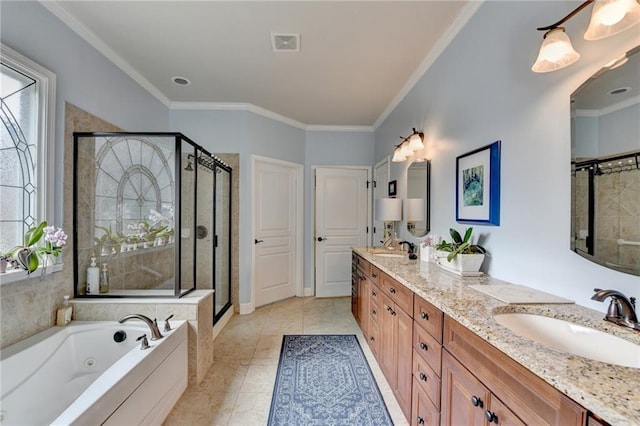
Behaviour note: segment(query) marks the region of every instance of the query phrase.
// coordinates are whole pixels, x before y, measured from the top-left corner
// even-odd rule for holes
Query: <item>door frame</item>
[[[373,179],[375,187],[380,183],[378,181],[378,176],[376,176],[376,171],[380,166],[384,166],[386,162],[387,174],[387,178],[390,179],[391,166],[390,168],[391,159],[390,155],[388,155],[375,164],[373,168]],[[370,241],[371,246],[375,246],[373,227],[375,224],[375,218],[373,218],[373,208],[371,214],[371,219],[372,229]],[[371,196],[372,198],[371,203],[375,202],[373,195],[376,187],[371,189]],[[385,189],[389,182],[384,182]]]
[[[262,162],[294,168],[296,175],[296,186],[295,190],[296,196],[295,214],[296,218],[295,241],[295,285],[296,297],[302,297],[304,294],[304,229],[303,225],[304,217],[304,165],[298,163],[252,154],[251,159],[251,229],[250,238],[255,238],[255,228],[256,230],[255,216],[253,211],[256,192],[255,183],[256,162]],[[241,313],[250,313],[255,311],[256,291],[255,269],[256,255],[255,244],[252,244],[251,257],[251,307],[250,311]]]
[[[332,169],[338,169],[367,170],[367,181],[369,184],[367,190],[367,226],[369,230],[369,235],[367,239],[370,243],[372,236],[372,196],[373,192],[372,175],[372,166],[345,166],[323,165],[311,165],[312,175],[312,185],[311,208],[310,214],[312,226],[312,265],[313,285],[310,296],[316,296],[316,237],[316,221],[315,210],[316,188],[316,170],[321,168]]]

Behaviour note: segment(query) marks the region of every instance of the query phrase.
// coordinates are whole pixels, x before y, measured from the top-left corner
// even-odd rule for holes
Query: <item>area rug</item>
[[[351,426],[376,425],[385,426],[393,424],[378,387],[358,341],[355,335],[284,335],[270,411],[268,425],[272,426],[281,425],[329,426],[340,425]]]

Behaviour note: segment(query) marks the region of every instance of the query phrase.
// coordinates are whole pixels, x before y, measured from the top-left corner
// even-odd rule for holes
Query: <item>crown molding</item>
[[[477,11],[485,0],[478,0],[472,1],[467,4],[456,18],[452,24],[440,38],[434,47],[411,76],[407,82],[381,114],[372,126],[376,130],[400,103],[441,54]]]
[[[609,106],[599,110],[586,110],[582,109],[576,111],[575,115],[579,117],[599,117],[630,107],[634,105],[640,104],[640,96],[636,96]]]
[[[40,4],[48,10],[70,28],[99,52],[112,62],[136,82],[168,108],[171,103],[170,99],[167,97],[155,86],[119,55],[107,45],[93,32],[65,10],[57,1],[52,1],[40,0]]]
[[[373,126],[366,126],[350,125],[352,126],[344,125],[307,125],[306,128],[307,131],[332,132],[374,132],[375,130]]]

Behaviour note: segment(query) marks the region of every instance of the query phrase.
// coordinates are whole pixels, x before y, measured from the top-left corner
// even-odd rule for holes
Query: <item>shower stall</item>
[[[231,167],[198,144],[179,133],[74,133],[74,235],[75,297],[180,297],[196,289],[214,289],[214,322],[231,307]],[[99,291],[87,283],[87,269],[94,264],[100,269]]]

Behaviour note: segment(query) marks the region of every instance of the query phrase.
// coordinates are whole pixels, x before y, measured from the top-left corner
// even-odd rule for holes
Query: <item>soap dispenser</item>
[[[91,263],[87,270],[87,275],[86,294],[96,295],[100,293],[99,289],[100,270],[96,263],[96,258],[91,256]]]
[[[107,266],[107,263],[103,263],[101,273],[100,272],[99,291],[101,293],[108,293],[109,291],[109,278]]]
[[[66,326],[71,322],[72,318],[73,309],[71,304],[69,300],[70,296],[65,294],[64,300],[57,310],[56,321],[56,326]]]

